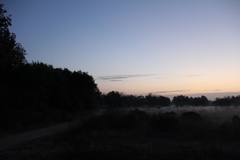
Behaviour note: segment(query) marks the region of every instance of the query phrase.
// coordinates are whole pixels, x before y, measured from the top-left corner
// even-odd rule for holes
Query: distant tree
[[[121,99],[123,106],[135,106],[136,101],[136,97],[132,95],[123,95],[122,94]]]
[[[158,96],[159,105],[162,106],[169,106],[171,102],[170,98],[162,96]]]
[[[210,102],[209,101],[206,96],[203,96],[202,94],[201,99],[201,105],[205,106],[209,105]]]
[[[208,101],[207,97],[203,96],[199,97],[190,97],[190,98],[187,96],[179,95],[181,96],[174,96],[173,100],[172,101],[173,104],[175,104],[175,106],[183,106],[187,105],[198,106],[207,106],[209,103],[209,99]]]
[[[118,93],[120,92],[114,91],[110,91],[112,92],[107,93],[106,98],[106,102],[108,106],[117,107],[121,107],[122,105],[122,94]]]
[[[209,104],[209,100],[204,96],[200,96],[202,97],[198,97],[192,98],[191,96],[192,100],[190,101],[191,105],[196,106],[205,106]]]
[[[231,97],[232,105],[236,106],[240,106],[240,95],[236,96],[233,96]]]
[[[227,96],[227,97],[220,98],[216,98],[214,102],[213,100],[213,104],[217,106],[228,106],[232,105],[232,101],[231,97]]]
[[[213,100],[213,104],[217,106],[231,106],[229,105],[239,106],[240,104],[240,95],[236,96],[231,96],[233,97],[228,96],[221,98],[216,98],[214,102]]]
[[[148,94],[146,97],[147,104],[151,106],[169,106],[171,101],[170,100],[168,97],[161,96],[151,95],[153,94]]]
[[[135,100],[136,100],[135,103],[137,106],[145,106],[146,104],[146,100],[144,96],[137,96]]]
[[[176,105],[174,106],[180,106],[189,105],[190,100],[189,97],[181,95],[179,96],[174,96],[172,101],[173,103],[174,104]]]

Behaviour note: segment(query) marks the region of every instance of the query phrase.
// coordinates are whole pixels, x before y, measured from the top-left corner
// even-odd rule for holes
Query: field
[[[168,160],[172,159],[183,160],[190,159],[201,160],[226,159],[234,160],[240,158],[240,108],[236,107],[213,107],[185,107],[179,108],[173,107],[151,108],[146,107],[140,108],[106,109],[104,113],[92,116],[82,121],[77,121],[69,127],[69,129],[56,135],[35,140],[31,142],[0,152],[0,158],[8,160],[13,159],[34,159],[38,160],[55,159],[61,160],[68,159],[102,159],[106,160],[115,159],[148,160],[159,159]]]

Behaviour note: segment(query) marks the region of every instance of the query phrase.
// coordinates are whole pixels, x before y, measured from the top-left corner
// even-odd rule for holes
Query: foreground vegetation
[[[75,158],[93,159],[99,157],[102,159],[238,159],[240,155],[238,151],[238,147],[240,138],[240,118],[236,115],[232,117],[231,121],[217,125],[209,121],[207,121],[199,114],[195,112],[185,112],[179,115],[173,112],[157,113],[159,114],[150,115],[140,110],[136,109],[130,111],[127,113],[121,113],[114,111],[110,111],[99,117],[93,117],[84,123],[73,128],[69,131],[62,135],[61,139],[68,142],[64,152],[56,156],[60,159]]]
[[[171,112],[160,113],[151,115],[138,109],[127,112],[116,110],[110,110],[102,115],[92,117],[82,122],[77,123],[67,131],[56,136],[34,142],[20,147],[8,152],[4,152],[0,155],[5,159],[17,158],[18,159],[34,159],[38,160],[49,159],[56,159],[60,160],[69,159],[102,159],[106,160],[115,159],[134,159],[139,160],[168,159],[194,159],[198,160],[207,159],[225,159],[232,160],[239,159],[240,125],[240,116],[234,115],[230,121],[219,124],[215,124],[207,120],[199,114],[191,111],[178,114]]]

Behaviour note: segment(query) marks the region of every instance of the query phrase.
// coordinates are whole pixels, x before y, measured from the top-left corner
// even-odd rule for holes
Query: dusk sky
[[[72,71],[77,70],[85,71],[94,77],[99,89],[104,93],[114,90],[128,94],[143,95],[150,93],[162,95],[179,95],[236,92],[240,92],[240,0],[38,0],[1,0],[5,8],[12,17],[12,26],[10,30],[17,35],[17,42],[21,43],[27,52],[27,62],[38,61],[53,65],[54,67],[67,68]]]

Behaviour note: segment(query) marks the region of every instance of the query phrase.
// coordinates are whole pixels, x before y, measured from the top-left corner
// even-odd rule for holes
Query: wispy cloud
[[[169,93],[173,93],[186,92],[191,90],[166,90],[164,91],[160,91],[154,92],[152,93],[159,94],[164,94]]]
[[[98,80],[107,81],[113,82],[117,82],[126,80],[136,78],[140,78],[154,76],[159,76],[159,74],[130,74],[126,75],[113,75],[101,76],[97,77]],[[176,77],[193,77],[204,76],[201,74],[191,74],[189,75],[180,75]],[[165,76],[163,77],[157,77],[157,79],[164,79],[171,78],[173,77],[169,77]],[[176,89],[175,93],[177,91]],[[170,91],[165,91],[168,92]],[[165,92],[164,90],[163,92]],[[172,92],[171,90],[170,92]]]
[[[108,81],[115,82],[124,81],[121,79],[111,79]]]
[[[109,81],[115,82],[116,81],[121,81],[132,78],[140,78],[145,77],[154,76],[157,74],[134,74],[130,75],[114,75],[104,76],[96,77],[100,80]]]
[[[183,75],[179,77],[196,77],[203,76],[203,74],[191,74],[189,75]]]
[[[159,79],[165,79],[178,78],[187,78],[200,77],[205,75],[202,74],[191,74],[187,75],[170,75],[156,78]]]

